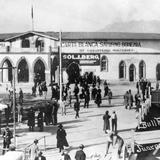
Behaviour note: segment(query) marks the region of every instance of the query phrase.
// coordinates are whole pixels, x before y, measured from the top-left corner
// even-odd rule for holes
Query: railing
[[[35,144],[33,143],[32,143],[28,145],[24,148],[15,149],[17,150],[15,151],[19,151],[24,153],[24,160],[30,160],[30,148],[33,147],[31,146]],[[46,136],[42,136],[44,137],[39,137],[41,138],[37,139],[40,143],[41,140],[43,140],[43,147],[39,149],[46,151]],[[0,148],[1,153],[3,153],[4,150],[6,152],[10,149],[7,148]]]
[[[34,143],[30,143],[32,144],[26,145],[28,146],[24,148],[24,160],[30,160],[30,149],[33,144],[34,146]],[[39,137],[41,138],[37,139],[38,141],[43,140],[43,148],[45,152],[46,150],[46,136],[42,136],[44,137]]]

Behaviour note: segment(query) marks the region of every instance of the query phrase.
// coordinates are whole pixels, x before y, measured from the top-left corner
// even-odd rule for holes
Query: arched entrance
[[[28,82],[29,80],[29,72],[28,65],[25,59],[23,59],[19,62],[18,67],[18,71],[17,69],[18,75],[18,82]]]
[[[145,78],[146,68],[145,62],[142,60],[139,64],[139,79],[144,78]]]
[[[119,65],[119,78],[122,79],[122,78],[126,78],[126,66],[124,61],[121,61]]]
[[[3,64],[2,67],[3,68],[5,69],[2,69],[2,82],[11,82],[12,80],[12,66],[11,62],[7,59],[6,59]]]
[[[41,62],[43,61],[39,59],[39,61],[38,59],[34,66],[34,74],[40,78],[38,79],[42,82],[43,81],[45,81],[45,66],[43,62]]]
[[[131,82],[135,80],[135,68],[134,64],[131,64],[129,68],[129,81],[131,81]]]
[[[158,65],[157,63],[156,72],[156,76],[157,80],[160,80],[160,62]]]
[[[78,81],[80,76],[80,72],[79,65],[77,63],[73,62],[70,64],[69,63],[69,67],[68,65],[66,72],[67,70],[68,78],[69,83],[74,83]]]

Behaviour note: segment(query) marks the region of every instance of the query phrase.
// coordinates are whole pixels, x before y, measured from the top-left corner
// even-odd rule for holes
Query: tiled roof
[[[160,34],[152,33],[134,33],[116,32],[62,32],[62,40],[115,40],[134,40],[138,39],[139,40],[160,40]],[[27,34],[32,33],[32,34],[36,33],[40,35],[45,35],[43,36],[51,37],[57,39],[59,38],[59,32],[49,32],[29,31],[30,32],[18,33],[8,33],[0,34],[0,41],[3,41],[14,38]]]

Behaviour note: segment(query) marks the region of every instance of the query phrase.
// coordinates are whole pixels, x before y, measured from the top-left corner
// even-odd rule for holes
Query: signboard
[[[141,42],[139,41],[97,41],[90,40],[86,41],[63,41],[62,44],[62,53],[101,53],[118,52],[137,52],[137,48],[141,48]]]
[[[100,40],[79,40],[67,40],[62,42],[62,53],[123,53],[121,54],[126,53],[160,53],[160,50],[156,48],[152,45],[148,46],[148,43],[143,42],[145,41],[131,40]]]
[[[156,160],[160,159],[160,144],[158,143],[150,143],[146,144],[135,144],[134,149],[135,147],[135,152],[137,155],[137,159],[135,160]]]
[[[62,54],[62,67],[65,67],[74,62],[79,64],[80,65],[100,65],[100,55],[98,54]]]
[[[155,118],[157,117],[150,119],[146,121],[140,123],[140,126],[136,128],[136,132],[147,131],[156,130],[160,130],[160,117]]]

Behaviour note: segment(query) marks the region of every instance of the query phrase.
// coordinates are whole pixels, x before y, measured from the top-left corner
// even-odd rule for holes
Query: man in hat
[[[46,160],[46,157],[41,154],[44,154],[40,151],[38,154],[38,156],[34,159],[37,160]]]
[[[11,140],[13,137],[13,135],[11,131],[8,126],[7,126],[4,131],[3,134],[3,149],[4,149],[2,154],[4,154],[6,149],[9,149],[10,143],[11,145]]]
[[[86,155],[83,150],[84,149],[84,145],[82,143],[79,147],[79,149],[76,153],[75,158],[77,160],[86,160]]]
[[[67,147],[69,146],[67,141],[66,136],[67,135],[65,129],[64,131],[63,126],[61,123],[58,127],[57,134],[56,139],[57,137],[57,148],[59,148],[59,152],[61,152],[64,148],[64,146]]]
[[[34,143],[30,149],[29,153],[30,151],[30,154],[31,160],[35,160],[35,157],[37,157],[39,152],[38,140],[36,139],[35,138]]]
[[[67,150],[63,150],[62,155],[63,157],[64,155],[64,159],[62,160],[71,160],[71,159],[70,155],[69,155]]]

